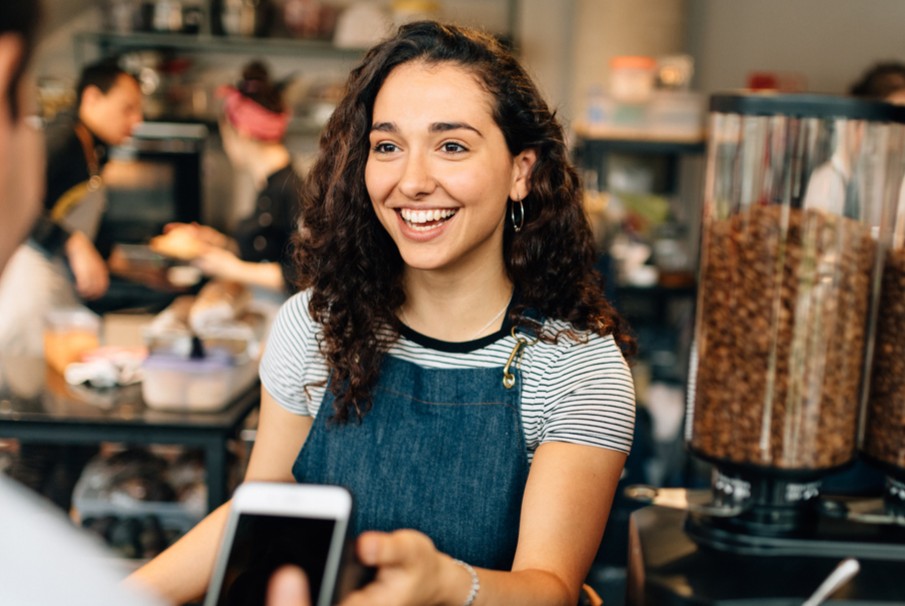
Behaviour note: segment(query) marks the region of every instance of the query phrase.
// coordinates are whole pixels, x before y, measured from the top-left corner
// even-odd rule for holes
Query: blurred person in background
[[[46,503],[0,473],[0,534],[3,544],[0,554],[0,603],[11,606],[35,606],[73,604],[149,606],[156,603],[143,596],[135,594],[116,584],[117,576],[102,563],[110,559],[92,542],[74,532],[69,521]],[[35,41],[39,8],[35,0],[4,0],[0,16],[0,218],[0,275],[37,218],[43,191],[44,150],[42,137],[29,115],[34,113],[32,88],[24,77],[25,68]],[[19,293],[25,299],[28,293]]]
[[[43,210],[31,229],[27,243],[17,247],[0,282],[0,351],[7,355],[39,357],[44,353],[44,324],[47,314],[54,310],[80,306],[83,300],[101,297],[110,285],[106,259],[112,246],[112,236],[101,229],[106,200],[101,171],[107,159],[108,146],[118,145],[128,138],[141,119],[142,96],[137,80],[111,60],[86,66],[82,71],[77,87],[77,105],[74,115],[61,115],[47,130],[47,159],[44,183]],[[70,508],[72,491],[85,464],[98,451],[95,446],[23,444],[10,474],[65,509]]]
[[[9,354],[39,356],[43,354],[43,324],[46,314],[53,309],[78,306],[82,300],[96,299],[105,293],[109,285],[109,275],[104,257],[109,254],[110,238],[100,233],[105,201],[101,171],[107,159],[107,147],[122,143],[142,119],[141,106],[142,98],[137,80],[112,62],[100,62],[83,68],[77,88],[78,103],[74,116],[62,116],[47,129],[47,159],[42,213],[32,229],[27,243],[16,251],[0,284],[0,349]]]
[[[155,240],[162,245],[161,251],[166,253],[167,241],[186,247],[183,251],[173,251],[177,256],[188,257],[208,276],[236,282],[277,295],[278,299],[293,292],[293,266],[290,248],[291,239],[297,228],[302,181],[294,169],[291,154],[283,142],[290,117],[283,96],[283,85],[272,81],[267,67],[259,61],[253,61],[243,68],[242,78],[236,86],[224,86],[218,91],[224,98],[220,129],[224,149],[233,167],[250,173],[257,193],[254,208],[250,215],[240,221],[230,237],[211,227],[197,224],[174,223],[166,226],[164,239]]]
[[[859,185],[852,178],[854,167],[850,164],[860,153],[863,135],[863,125],[857,120],[839,121],[839,128],[836,138],[836,149],[829,160],[813,172],[805,196],[804,207],[816,208],[843,216],[854,217],[858,214]],[[895,104],[905,104],[905,64],[893,61],[876,63],[866,69],[857,81],[850,85],[848,92],[850,96],[869,101],[884,101]]]

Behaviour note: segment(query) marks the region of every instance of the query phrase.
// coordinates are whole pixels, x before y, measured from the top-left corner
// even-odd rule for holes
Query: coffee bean
[[[706,456],[738,463],[787,469],[813,470],[836,467],[853,459],[856,443],[858,412],[862,384],[865,330],[876,245],[866,226],[852,220],[814,210],[798,210],[771,205],[755,207],[724,220],[713,220],[706,230],[701,272],[697,338],[698,363],[691,446]]]
[[[885,259],[877,324],[870,397],[868,403],[864,450],[873,457],[889,465],[905,469],[905,249],[890,250]]]

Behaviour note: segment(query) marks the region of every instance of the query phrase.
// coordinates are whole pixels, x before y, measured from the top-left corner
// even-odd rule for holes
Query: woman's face
[[[406,265],[411,269],[467,273],[472,268],[487,267],[488,263],[502,264],[502,245],[508,198],[524,198],[528,192],[528,177],[535,158],[533,149],[513,157],[509,152],[502,132],[492,117],[492,99],[469,71],[453,63],[429,64],[414,61],[395,68],[386,79],[375,100],[368,158],[365,173],[366,186],[378,218],[396,244]]]

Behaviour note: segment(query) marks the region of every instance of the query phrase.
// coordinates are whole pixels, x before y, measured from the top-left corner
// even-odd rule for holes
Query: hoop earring
[[[513,227],[514,233],[519,233],[524,225],[525,217],[524,204],[520,198],[512,201],[510,208],[510,217]],[[518,212],[516,212],[516,207],[518,207]]]

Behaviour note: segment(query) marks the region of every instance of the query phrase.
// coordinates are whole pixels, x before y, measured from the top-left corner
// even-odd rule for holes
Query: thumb
[[[392,542],[388,533],[370,531],[360,534],[357,544],[357,549],[360,561],[364,564],[370,566],[381,566],[395,563],[394,562]]]
[[[395,566],[404,565],[421,554],[433,549],[433,544],[427,536],[412,529],[404,529],[388,533],[372,531],[361,534],[358,541],[358,551],[361,562],[366,565],[375,566]]]
[[[270,579],[268,586],[266,606],[310,606],[309,588],[306,576],[302,570],[296,566],[286,565],[277,570]]]

